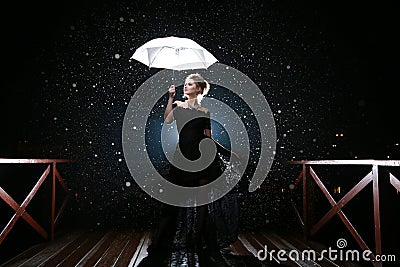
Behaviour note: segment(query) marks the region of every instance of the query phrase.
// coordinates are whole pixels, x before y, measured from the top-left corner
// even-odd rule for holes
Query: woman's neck
[[[193,103],[198,103],[197,97],[192,97],[194,98],[188,98],[187,101]]]
[[[190,98],[186,101],[189,108],[197,108],[201,105],[198,103],[198,99],[196,97],[194,98]]]

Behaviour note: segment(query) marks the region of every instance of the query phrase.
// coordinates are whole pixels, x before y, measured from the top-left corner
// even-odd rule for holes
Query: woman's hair
[[[197,87],[199,87],[201,90],[200,94],[197,95],[197,99],[199,103],[200,103],[204,96],[209,92],[210,86],[208,82],[198,73],[194,73],[189,75],[186,77],[186,80],[190,79],[194,81]]]

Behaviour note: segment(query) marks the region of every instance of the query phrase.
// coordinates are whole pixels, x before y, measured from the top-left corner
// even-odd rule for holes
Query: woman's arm
[[[168,102],[164,115],[164,122],[168,124],[172,123],[174,120],[173,113],[171,112],[173,109],[173,104],[175,93],[175,86],[173,85],[171,85],[169,89],[169,97]]]

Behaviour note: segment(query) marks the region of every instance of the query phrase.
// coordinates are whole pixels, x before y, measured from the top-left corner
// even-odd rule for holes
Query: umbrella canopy
[[[136,60],[152,68],[162,68],[175,70],[198,69],[207,69],[209,66],[218,61],[213,55],[204,48],[192,40],[187,38],[183,38],[171,36],[170,37],[158,38],[149,41],[137,49],[131,58]]]

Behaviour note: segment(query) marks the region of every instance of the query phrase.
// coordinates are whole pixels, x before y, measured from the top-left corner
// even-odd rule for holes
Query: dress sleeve
[[[208,129],[211,130],[211,126],[210,113],[208,110],[206,113],[206,116],[204,120],[204,129]]]

